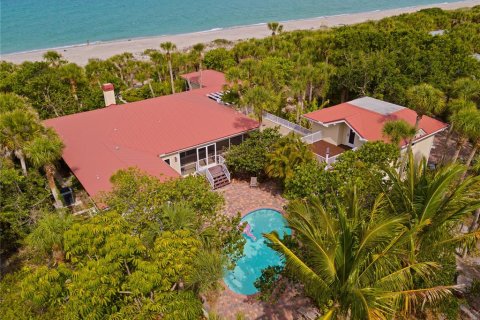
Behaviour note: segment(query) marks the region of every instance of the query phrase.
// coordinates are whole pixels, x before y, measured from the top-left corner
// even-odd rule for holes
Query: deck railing
[[[210,184],[213,189],[214,187],[214,179],[212,175],[208,169],[204,171],[206,172],[205,173],[206,177]]]
[[[291,122],[287,120],[266,112],[263,113],[263,118],[271,121],[289,129],[294,131],[302,136],[310,135],[312,133],[310,130],[299,125]]]
[[[321,131],[318,131],[302,137],[301,139],[304,143],[308,144],[312,144],[318,141],[322,140],[323,136]]]
[[[326,155],[325,157],[321,156],[322,155],[315,154],[318,161],[322,163],[326,163],[327,165],[326,169],[327,168],[330,168],[331,165],[336,162],[338,157],[343,154],[343,152],[334,156],[330,156]],[[353,151],[357,150],[359,148],[352,148],[354,149],[350,149]]]
[[[222,164],[226,163],[225,162],[225,158],[223,156],[219,155],[217,155],[217,163]]]

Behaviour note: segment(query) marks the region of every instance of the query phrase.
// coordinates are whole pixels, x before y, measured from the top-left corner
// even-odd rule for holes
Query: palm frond
[[[284,256],[286,260],[287,266],[296,275],[301,279],[304,284],[308,285],[309,289],[315,291],[318,296],[324,296],[328,293],[329,289],[329,284],[324,281],[320,276],[305,263],[294,253],[290,249],[284,245],[275,232],[271,233],[262,235],[271,242],[274,248],[278,251]]]

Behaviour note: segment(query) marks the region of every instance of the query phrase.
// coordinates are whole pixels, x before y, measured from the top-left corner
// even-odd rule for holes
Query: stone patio
[[[281,195],[280,191],[276,185],[272,182],[260,183],[258,187],[250,187],[249,182],[234,179],[231,184],[222,188],[215,190],[219,193],[222,194],[225,199],[225,204],[224,213],[228,215],[235,215],[237,212],[241,212],[242,217],[250,212],[260,208],[271,208],[283,212],[283,207],[286,203],[286,201]]]
[[[232,291],[223,283],[224,290],[220,293],[211,307],[211,311],[213,311],[219,316],[227,320],[236,319],[237,315],[241,315],[248,320],[266,319],[283,320],[298,319],[298,309],[307,309],[311,307],[309,299],[302,296],[298,289],[288,287],[275,303],[271,304],[260,301],[254,295],[250,296],[238,294]],[[215,191],[225,196],[225,204],[224,213],[228,215],[235,215],[238,211],[243,216],[256,209],[263,208],[272,208],[284,213],[283,207],[286,203],[285,199],[281,197],[280,191],[273,182],[260,183],[258,187],[250,187],[249,183],[245,181],[234,180],[231,184]]]

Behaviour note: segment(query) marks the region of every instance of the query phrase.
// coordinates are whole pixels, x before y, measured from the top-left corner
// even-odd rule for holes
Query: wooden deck
[[[314,153],[323,157],[326,157],[327,150],[328,148],[329,153],[329,157],[335,156],[344,152],[344,151],[351,150],[352,148],[348,146],[342,144],[337,146],[335,145],[322,140],[320,140],[310,145],[311,149]]]

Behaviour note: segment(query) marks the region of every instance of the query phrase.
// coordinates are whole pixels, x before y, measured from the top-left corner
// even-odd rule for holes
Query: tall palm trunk
[[[409,141],[408,146],[408,151],[410,151],[412,149],[413,141],[417,132],[418,132],[419,126],[419,124],[423,116],[424,115],[417,115],[415,124],[414,129],[415,127],[415,135],[412,136]]]
[[[313,94],[313,85],[311,81],[310,80],[309,87],[309,91],[308,100],[310,104],[312,102]]]
[[[475,142],[473,145],[473,147],[469,155],[465,164],[467,168],[465,171],[462,175],[461,180],[463,181],[465,178],[467,174],[468,168],[469,168],[472,161],[475,155],[478,150],[479,146],[479,142]]]
[[[24,155],[22,150],[16,150],[14,153],[17,158],[19,159],[24,176],[26,176],[28,175],[26,163],[25,155]]]
[[[52,164],[48,164],[44,166],[44,167],[49,187],[51,191],[54,198],[55,206],[56,208],[60,208],[63,206],[62,202],[60,198],[59,192],[55,182],[54,175],[55,177],[55,169],[53,165]]]
[[[168,64],[170,76],[170,80],[171,84],[172,93],[175,93],[174,83],[173,76],[173,72],[172,67],[171,58],[168,59]]]
[[[445,140],[443,144],[443,150],[447,150],[450,141],[453,134],[453,124],[450,124]],[[444,164],[446,162],[447,156],[447,152],[445,151],[442,155],[440,162],[442,164]]]
[[[475,155],[478,150],[479,146],[479,142],[475,142],[473,145],[473,147],[469,155],[465,164],[467,167],[467,169],[470,165]]]
[[[399,170],[400,176],[402,176],[404,171],[407,164],[407,158],[411,151],[412,151],[413,141],[415,138],[416,132],[418,131],[419,127],[420,120],[422,119],[422,115],[419,115],[417,114],[416,120],[414,128],[415,128],[415,135],[412,136],[409,140],[407,149],[402,158],[400,163],[400,167]]]
[[[155,94],[153,88],[151,84],[151,82],[149,79],[148,84],[152,97],[155,97]]]
[[[77,85],[75,80],[74,79],[70,79],[70,83],[72,95],[77,102],[79,99],[77,93]]]
[[[469,232],[473,232],[474,231],[478,228],[478,224],[480,217],[480,209],[476,209],[474,214],[472,223],[469,228]]]
[[[464,138],[460,138],[460,140],[458,141],[456,149],[454,154],[452,158],[452,162],[456,162],[459,156],[462,149],[467,141],[468,140]]]

